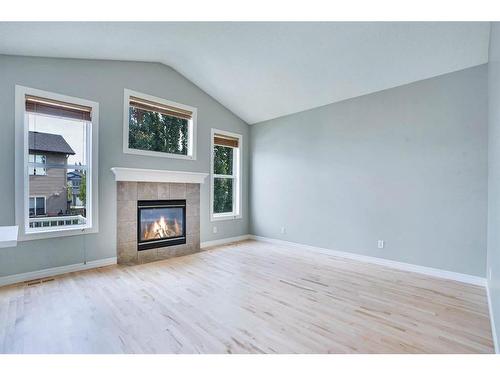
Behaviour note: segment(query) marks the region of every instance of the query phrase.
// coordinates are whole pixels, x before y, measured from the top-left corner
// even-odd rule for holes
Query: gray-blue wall
[[[251,234],[383,258],[485,277],[486,261],[487,194],[487,66],[484,65],[283,117],[251,126],[251,171],[250,176]],[[387,241],[384,249],[377,249],[378,239]],[[280,234],[283,225],[287,233]]]
[[[487,268],[488,283],[491,301],[491,309],[493,313],[497,335],[497,341],[500,333],[500,24],[496,22],[491,24],[490,40],[489,63],[489,133],[488,137],[489,167],[488,212],[488,235]]]
[[[244,181],[243,220],[217,222],[218,233],[214,236],[209,218],[208,183],[202,187],[202,242],[249,233],[482,276],[486,268],[487,166],[487,67],[481,66],[257,124],[250,127],[175,71],[160,64],[0,56],[0,109],[2,113],[0,147],[0,225],[13,225],[14,218],[14,85],[19,84],[97,101],[100,107],[99,234],[20,243],[14,248],[0,249],[0,276],[83,262],[85,252],[88,261],[116,256],[115,185],[110,167],[121,166],[209,172],[209,132],[212,127],[243,133],[244,138]],[[122,107],[124,87],[195,106],[199,108],[198,137],[198,161],[188,161],[127,155],[122,153]],[[386,241],[385,249],[376,249],[378,238]],[[252,153],[249,177],[248,158]],[[282,226],[286,228],[286,234],[279,233]],[[252,196],[248,200],[247,185]]]
[[[217,222],[218,233],[213,235],[209,215],[209,179],[201,188],[201,241],[206,241],[248,234],[248,196],[247,192],[248,176],[248,125],[230,112],[216,101],[175,71],[161,64],[86,60],[56,59],[7,56],[0,56],[0,225],[13,225],[15,221],[14,192],[14,88],[16,84],[83,98],[99,102],[100,106],[99,133],[99,220],[100,230],[98,234],[67,237],[55,239],[23,242],[16,247],[0,249],[0,276],[83,262],[85,254],[88,261],[116,256],[116,185],[110,168],[115,166],[202,172],[210,172],[210,131],[212,127],[243,134],[243,219]],[[130,155],[122,153],[123,103],[123,88],[127,88],[193,106],[198,108],[197,161],[190,161]]]

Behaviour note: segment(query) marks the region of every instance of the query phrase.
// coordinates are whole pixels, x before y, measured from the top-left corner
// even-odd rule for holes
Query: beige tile
[[[170,184],[168,183],[159,183],[158,186],[158,199],[162,199],[166,200],[170,199]]]
[[[172,249],[175,253],[175,257],[187,255],[193,253],[188,244],[184,244],[180,245],[172,246]]]
[[[137,183],[137,199],[140,200],[157,200],[158,198],[158,183],[152,182],[141,182]]]
[[[200,185],[198,184],[186,184],[186,196],[187,204],[192,204],[199,205],[200,201]]]
[[[138,251],[138,261],[140,264],[152,262],[158,260],[157,251],[157,249],[150,249],[146,250]]]
[[[199,202],[195,204],[187,202],[186,203],[186,216],[189,217],[199,217],[200,215],[200,206]]]
[[[135,201],[121,201],[117,202],[117,221],[120,222],[136,222],[137,220],[137,202]]]
[[[125,222],[121,221],[123,222],[117,222],[117,244],[121,244],[129,242],[136,242],[137,240],[136,236],[137,234],[137,223],[135,222]]]
[[[137,183],[135,182],[128,182],[120,181],[118,182],[117,183],[117,200],[120,201],[133,201],[137,200]]]
[[[157,255],[159,259],[168,259],[176,256],[175,251],[176,250],[171,248],[173,247],[163,247],[157,249]]]
[[[190,248],[194,251],[199,251],[200,249],[200,237],[199,233],[197,234],[192,234],[187,236],[187,243]]]
[[[170,199],[186,199],[186,184],[184,183],[174,183],[170,184]]]
[[[200,217],[198,216],[193,216],[189,217],[186,217],[186,227],[187,235],[196,234],[200,232]]]
[[[196,235],[193,243],[194,248],[196,251],[200,251],[201,249],[200,240],[200,236],[198,235],[200,234]]]
[[[128,243],[118,244],[117,249],[117,260],[119,264],[137,264],[138,260],[137,249],[137,244],[134,242],[130,242]]]

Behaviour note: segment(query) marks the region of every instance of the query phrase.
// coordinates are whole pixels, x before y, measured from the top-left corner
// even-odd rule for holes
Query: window
[[[29,173],[31,176],[35,175],[39,176],[46,175],[46,170],[45,166],[46,162],[46,156],[44,155],[33,154],[29,154],[28,163],[29,161]],[[44,166],[39,166],[42,165]]]
[[[51,237],[97,231],[97,174],[92,172],[97,169],[97,129],[98,103],[24,87],[16,86],[16,221],[19,226],[21,240]],[[77,189],[72,189],[72,179],[79,176],[82,185]]]
[[[38,216],[42,216],[46,214],[45,207],[45,197],[30,197],[29,200],[29,216],[31,217]]]
[[[184,159],[194,160],[196,148],[196,120],[197,112],[196,108],[125,89],[124,101],[124,142],[123,151],[127,153],[150,156],[157,156]]]
[[[241,218],[241,157],[242,137],[241,135],[219,130],[212,129],[212,150],[211,183],[211,220],[221,220]]]

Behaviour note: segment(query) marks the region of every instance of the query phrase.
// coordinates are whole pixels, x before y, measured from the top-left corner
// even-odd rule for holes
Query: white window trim
[[[197,108],[146,94],[128,89],[124,89],[124,100],[123,123],[123,152],[127,154],[146,156],[170,158],[188,160],[196,160],[197,140]],[[193,114],[191,119],[188,124],[188,155],[183,155],[154,151],[133,149],[129,148],[129,110],[130,96],[133,96],[147,100],[191,111]]]
[[[98,232],[98,132],[99,104],[93,101],[64,95],[27,87],[16,85],[15,90],[15,192],[16,223],[19,227],[19,241],[23,241],[77,235]],[[87,179],[87,193],[91,198],[87,208],[87,224],[65,228],[56,228],[37,231],[26,231],[29,225],[29,184],[28,161],[28,144],[29,128],[26,120],[25,95],[30,95],[92,107],[92,124],[87,131],[87,156],[88,160]]]
[[[242,188],[243,144],[243,135],[213,128],[211,129],[210,166],[210,219],[212,222],[217,221],[241,219],[242,217]],[[238,167],[234,177],[230,176],[214,175],[214,138],[215,134],[230,136],[238,139],[238,152],[236,156],[236,160],[233,166],[237,165]],[[214,196],[214,179],[219,176],[220,177],[234,178],[237,186],[234,190],[233,207],[234,212],[228,213],[219,213],[217,214],[213,212]]]
[[[35,214],[36,217],[36,208],[37,210],[36,199],[39,198],[43,198],[44,200],[44,214],[45,216],[47,212],[46,205],[46,196],[36,195],[31,195],[30,194],[29,199],[34,198]],[[28,199],[28,204],[29,204],[29,200]],[[28,209],[29,209],[29,207],[28,205]],[[29,214],[29,212],[28,210],[28,214]]]

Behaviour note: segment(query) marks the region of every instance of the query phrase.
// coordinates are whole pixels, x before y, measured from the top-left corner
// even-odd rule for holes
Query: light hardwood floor
[[[33,285],[21,284],[0,289],[0,352],[7,353],[491,353],[493,349],[485,288],[420,275],[341,258],[310,250],[252,241],[244,241],[184,257],[136,266],[113,266],[56,277],[53,281]]]

